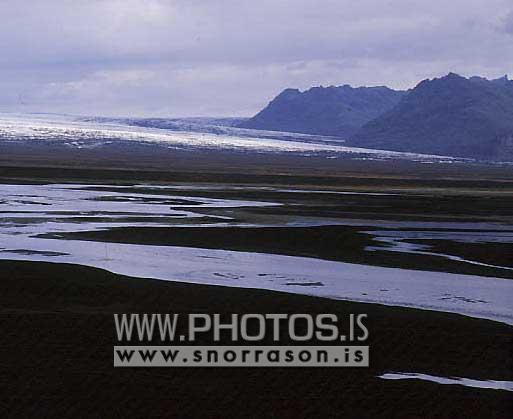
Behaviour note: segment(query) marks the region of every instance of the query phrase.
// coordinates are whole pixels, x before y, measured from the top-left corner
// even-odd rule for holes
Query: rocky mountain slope
[[[494,80],[489,80],[478,77],[465,78],[451,72],[445,77],[422,81],[412,90],[392,109],[368,123],[351,138],[348,144],[356,146],[392,150],[479,158],[497,160],[513,160],[513,82],[506,77]]]
[[[237,125],[242,128],[247,128],[326,135],[347,138],[357,132],[363,125],[387,111],[397,104],[405,93],[384,87],[364,87],[354,88],[347,85],[338,87],[315,87],[303,92],[296,89],[286,89],[270,102],[268,106],[252,118]]]

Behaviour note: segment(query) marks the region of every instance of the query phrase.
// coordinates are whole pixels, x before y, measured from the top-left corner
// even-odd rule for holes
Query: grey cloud
[[[493,77],[506,73],[513,65],[511,38],[504,33],[513,29],[512,14],[504,21],[509,9],[509,0],[397,0],[385,2],[378,0],[219,0],[215,1],[183,0],[95,0],[84,2],[69,0],[48,0],[20,2],[7,0],[0,3],[0,15],[3,19],[0,28],[0,109],[143,115],[243,115],[253,113],[283,88],[336,84],[384,84],[404,88],[410,87],[418,80],[452,71]],[[497,22],[505,22],[503,32],[496,31]]]
[[[509,13],[504,20],[504,25],[503,27],[505,32],[513,35],[513,11]]]

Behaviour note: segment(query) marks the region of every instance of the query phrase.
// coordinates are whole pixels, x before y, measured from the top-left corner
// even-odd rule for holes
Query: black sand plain
[[[512,380],[511,327],[491,321],[467,318],[459,315],[331,300],[257,290],[206,286],[122,277],[100,270],[76,266],[45,263],[0,261],[2,288],[0,321],[2,332],[0,390],[3,396],[0,405],[3,417],[181,417],[237,418],[241,417],[312,418],[346,417],[353,418],[507,418],[511,411],[513,400],[510,392],[431,383],[414,380],[389,381],[375,377],[389,371],[421,371],[435,375],[504,380]],[[226,313],[336,313],[342,316],[352,313],[367,313],[369,318],[371,366],[367,369],[351,368],[250,368],[113,369],[112,347],[116,344],[113,314],[122,312]]]
[[[509,418],[513,407],[512,392],[431,383],[414,380],[387,381],[376,377],[390,371],[418,372],[434,375],[513,381],[512,328],[504,324],[452,314],[333,300],[258,290],[208,286],[122,277],[105,271],[80,266],[33,262],[0,261],[0,321],[3,343],[0,348],[0,410],[2,417],[184,417],[236,418],[240,417],[311,418],[345,417],[350,418]],[[510,195],[513,188],[513,173],[506,167],[481,165],[437,166],[402,162],[331,162],[322,167],[320,159],[303,160],[290,157],[259,157],[249,160],[226,157],[197,156],[194,166],[185,154],[174,159],[126,162],[113,171],[115,160],[107,154],[93,165],[83,156],[70,156],[64,166],[56,163],[60,156],[4,154],[0,180],[5,183],[67,181],[119,183],[147,181],[175,183],[184,182],[266,185],[369,191],[409,190],[413,193],[430,191],[435,196],[453,197],[437,211],[423,202],[411,208],[403,205],[390,212],[400,219],[421,214],[429,219],[455,218],[510,219]],[[327,368],[203,369],[114,369],[111,346],[116,345],[113,314],[122,312],[237,313],[367,313],[369,318],[371,365],[368,369]],[[369,238],[352,229],[327,231],[316,241],[317,230],[298,232],[298,246],[291,246],[286,234],[269,248],[275,253],[302,254],[338,260],[341,255],[331,254],[325,240],[347,237],[358,250]],[[264,235],[211,237],[212,246],[248,250],[260,250],[269,239]],[[321,211],[338,211],[360,217],[365,208],[367,217],[372,218],[369,202],[360,202],[347,209],[324,202]],[[198,240],[191,229],[191,236],[179,239],[169,231],[150,235],[153,241],[195,246]],[[111,232],[115,237],[95,237],[100,240],[141,241],[145,232]],[[455,254],[475,252],[484,261],[488,250],[452,249]],[[497,262],[507,263],[507,249],[496,252]],[[266,213],[264,208],[259,216],[278,216]],[[361,252],[354,251],[353,258],[361,257]],[[320,213],[313,204],[309,211]]]

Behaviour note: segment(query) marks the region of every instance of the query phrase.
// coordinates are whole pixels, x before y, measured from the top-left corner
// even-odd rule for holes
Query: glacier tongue
[[[323,139],[319,136],[250,130],[222,127],[209,133],[207,128],[197,131],[184,131],[173,129],[150,128],[124,124],[119,121],[99,118],[82,118],[60,115],[40,115],[0,114],[0,141],[48,141],[60,143],[70,147],[79,148],[99,147],[114,142],[140,143],[157,145],[172,148],[192,148],[224,150],[264,153],[295,153],[303,155],[320,155],[332,158],[351,156],[355,158],[388,159],[401,159],[430,162],[434,161],[451,162],[462,160],[450,157],[348,147],[341,145],[330,137]],[[190,125],[184,125],[184,129],[192,129]]]

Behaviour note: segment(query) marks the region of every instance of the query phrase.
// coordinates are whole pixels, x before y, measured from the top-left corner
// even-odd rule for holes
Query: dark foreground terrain
[[[144,417],[253,417],[300,418],[304,417],[395,418],[508,418],[513,408],[512,392],[444,385],[414,380],[389,381],[375,377],[386,372],[399,371],[481,379],[512,380],[511,327],[499,323],[443,313],[338,301],[257,290],[206,286],[122,277],[100,270],[77,266],[32,262],[0,261],[0,326],[2,333],[0,352],[0,416],[5,417],[107,417],[111,418]],[[243,368],[113,369],[112,347],[116,344],[112,313],[155,313],[336,313],[342,316],[351,313],[367,313],[369,317],[371,367],[362,369]]]
[[[386,381],[377,377],[386,372],[407,372],[487,380],[513,380],[512,327],[496,322],[437,312],[339,301],[258,290],[208,286],[129,278],[91,268],[35,262],[0,261],[0,332],[0,417],[77,418],[81,417],[132,418],[160,417],[193,418],[271,417],[280,418],[509,418],[513,407],[513,393],[412,380]],[[264,186],[277,185],[306,189],[411,193],[414,199],[354,196],[349,200],[326,196],[313,202],[311,195],[298,195],[285,206],[239,211],[233,217],[241,222],[281,220],[294,210],[302,216],[430,221],[466,220],[510,223],[513,173],[509,167],[481,165],[434,165],[409,162],[379,162],[262,155],[233,155],[170,152],[156,156],[149,151],[135,156],[119,153],[44,151],[36,146],[34,151],[3,149],[0,155],[0,181],[8,184],[58,182],[126,184],[141,182],[177,183],[186,182]],[[116,344],[113,313],[335,313],[341,316],[351,313],[368,313],[370,336],[370,368],[262,368],[194,368],[114,369],[112,348]],[[376,243],[354,227],[296,227],[294,243],[285,230],[261,230],[247,229],[243,235],[235,230],[226,236],[211,228],[201,238],[194,228],[185,235],[175,228],[115,230],[81,234],[82,239],[220,248],[302,255],[364,263],[362,248]],[[433,251],[459,256],[486,263],[511,266],[507,245],[499,244],[493,248],[438,240]],[[424,256],[421,263],[437,270],[509,277],[510,272],[474,267]],[[376,264],[415,268],[420,262],[420,255],[403,256],[382,251]],[[286,195],[262,191],[238,192],[236,197],[282,202]],[[349,239],[351,252],[339,252],[328,244]]]

